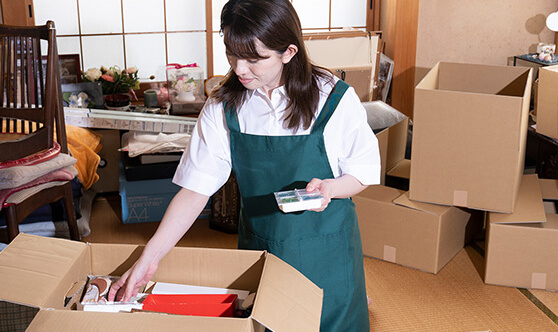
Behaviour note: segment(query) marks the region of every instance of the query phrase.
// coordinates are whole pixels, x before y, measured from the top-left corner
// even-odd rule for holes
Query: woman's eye
[[[259,60],[260,59],[248,59],[248,61],[247,59],[248,63],[252,64],[256,64]]]

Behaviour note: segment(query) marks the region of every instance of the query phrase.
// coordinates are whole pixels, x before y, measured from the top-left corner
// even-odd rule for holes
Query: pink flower
[[[114,82],[114,77],[110,75],[106,74],[105,74],[101,76],[102,79],[109,82]]]

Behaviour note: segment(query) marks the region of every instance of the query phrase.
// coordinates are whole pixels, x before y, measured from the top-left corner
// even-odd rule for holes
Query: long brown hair
[[[292,43],[299,49],[294,56],[283,68],[283,77],[285,84],[286,93],[289,98],[287,106],[289,113],[286,118],[287,128],[295,130],[301,127],[308,130],[314,117],[319,101],[318,77],[333,79],[328,70],[312,64],[309,59],[303,40],[300,20],[289,0],[229,0],[225,5],[221,14],[221,31],[224,35],[224,42],[228,54],[243,59],[264,59],[256,50],[256,39],[262,42],[267,48],[283,54]],[[225,102],[227,107],[232,106],[239,108],[244,101],[247,89],[241,84],[232,68],[227,74],[221,86],[211,94],[217,102]]]

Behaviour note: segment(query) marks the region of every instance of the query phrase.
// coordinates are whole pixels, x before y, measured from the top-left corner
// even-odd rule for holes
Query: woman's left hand
[[[310,209],[310,211],[320,212],[326,209],[332,198],[332,188],[331,183],[332,179],[327,179],[323,180],[314,178],[306,185],[306,191],[311,192],[317,190],[319,190],[323,197],[321,207],[316,209]]]
[[[306,190],[310,192],[318,189],[324,198],[322,201],[322,206],[317,209],[313,209],[310,211],[320,212],[326,209],[331,200],[335,198],[349,198],[365,189],[368,185],[363,185],[356,178],[348,174],[342,176],[334,179],[322,179],[314,178],[306,185]]]

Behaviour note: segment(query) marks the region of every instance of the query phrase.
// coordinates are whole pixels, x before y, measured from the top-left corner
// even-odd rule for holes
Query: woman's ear
[[[296,54],[298,52],[298,48],[296,45],[292,44],[290,44],[285,52],[283,52],[282,57],[282,62],[283,64],[287,64]]]

